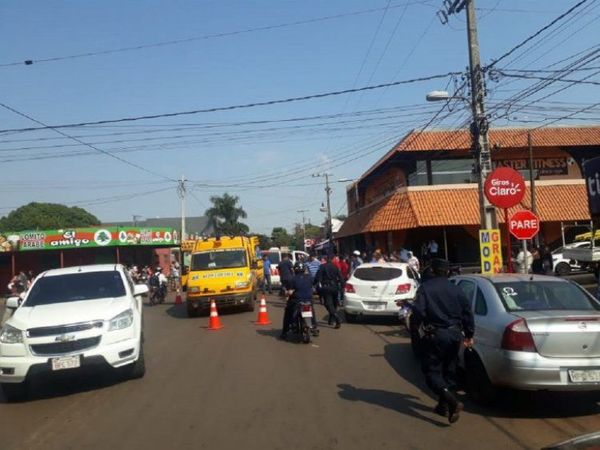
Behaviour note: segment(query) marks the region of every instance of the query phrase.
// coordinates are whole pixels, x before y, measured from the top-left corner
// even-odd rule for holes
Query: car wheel
[[[143,344],[140,342],[140,348],[138,358],[135,362],[124,367],[124,374],[127,379],[138,379],[144,377],[145,373],[145,364]]]
[[[5,398],[8,402],[18,402],[26,400],[28,396],[28,390],[29,392],[27,381],[20,383],[1,383],[1,387]]]
[[[251,299],[249,303],[246,306],[246,310],[249,312],[253,312],[255,309],[255,305],[256,299]]]
[[[467,391],[471,398],[477,403],[483,405],[487,405],[491,403],[496,399],[497,393],[497,388],[494,387],[489,378],[486,370],[480,358],[474,350],[465,351],[465,366],[466,372],[465,374]]]
[[[346,312],[345,311],[345,316],[347,324],[348,323],[356,323],[357,321],[357,315]]]
[[[557,265],[555,269],[556,273],[560,276],[563,276],[568,274],[571,272],[571,268],[569,264],[564,262],[562,262]]]

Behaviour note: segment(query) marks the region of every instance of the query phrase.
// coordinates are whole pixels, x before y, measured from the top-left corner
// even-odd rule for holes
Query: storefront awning
[[[426,227],[479,225],[480,219],[477,184],[463,185],[425,186],[403,188],[349,216],[336,236],[337,239],[362,233],[381,232]],[[536,194],[537,212],[542,222],[583,221],[590,219],[584,180],[552,180],[536,182]],[[521,204],[509,210],[509,215],[520,209],[531,209],[529,187]],[[503,223],[503,211],[497,210],[498,221]]]

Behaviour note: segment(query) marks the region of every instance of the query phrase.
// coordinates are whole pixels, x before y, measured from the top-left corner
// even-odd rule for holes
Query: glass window
[[[218,250],[214,250],[192,254],[192,259],[191,270],[193,271],[212,270],[243,267],[247,265],[246,251],[242,249],[220,249]]]
[[[482,292],[478,287],[477,289],[475,301],[474,314],[482,316],[487,315],[488,310],[485,298]]]
[[[271,263],[271,264],[276,265],[280,263],[280,253],[278,252],[267,252],[268,257]]]
[[[42,277],[33,285],[24,306],[29,307],[52,304],[96,299],[121,297],[126,295],[125,287],[121,276],[118,271],[101,271],[99,272],[86,272]]]
[[[362,267],[358,266],[352,275],[359,280],[370,281],[386,281],[394,279],[400,277],[403,273],[402,269],[393,267]]]
[[[513,282],[494,283],[495,287],[507,311],[511,312],[515,311],[534,310],[570,310],[585,311],[600,310],[600,303],[576,285],[568,282],[542,281],[519,281]]]
[[[475,181],[472,171],[473,159],[457,159],[435,160],[431,160],[432,180],[432,184],[453,184],[474,183]],[[427,185],[427,166],[426,161],[416,161],[416,171],[409,174],[408,179],[410,185]]]
[[[458,285],[458,286],[463,292],[470,302],[473,298],[474,293],[477,287],[476,286],[472,281],[461,280]]]

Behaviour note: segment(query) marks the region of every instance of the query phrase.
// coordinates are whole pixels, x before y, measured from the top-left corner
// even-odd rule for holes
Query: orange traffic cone
[[[174,303],[175,305],[179,305],[183,303],[181,294],[179,288],[178,288],[176,292],[175,302]]]
[[[266,301],[264,294],[263,294],[261,298],[258,316],[258,318],[256,322],[256,325],[269,325],[272,323],[269,319],[267,310]]]
[[[223,326],[220,322],[217,309],[216,304],[214,299],[211,299],[210,315],[209,322],[208,330],[212,331],[221,329]]]

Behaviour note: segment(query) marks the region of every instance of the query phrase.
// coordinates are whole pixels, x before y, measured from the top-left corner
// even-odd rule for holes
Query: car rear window
[[[121,275],[118,271],[99,271],[97,272],[86,272],[42,277],[33,285],[24,305],[30,307],[53,304],[105,298],[121,297],[126,294],[125,287]]]
[[[279,252],[268,252],[267,254],[271,264],[275,264],[275,265],[280,263],[280,256]]]
[[[579,310],[583,311],[600,310],[600,304],[588,294],[576,285],[568,282],[542,281],[520,281],[516,282],[511,282],[493,283],[507,311],[512,312],[534,310]]]
[[[402,269],[394,267],[358,267],[353,274],[354,277],[360,280],[369,281],[386,281],[401,277],[403,273]]]

